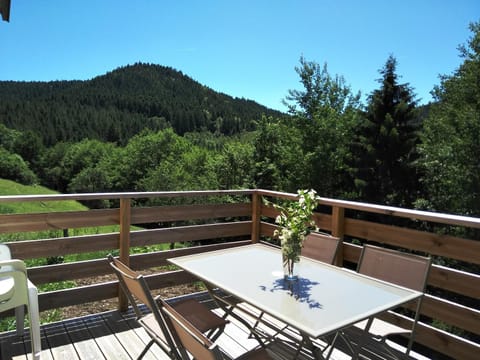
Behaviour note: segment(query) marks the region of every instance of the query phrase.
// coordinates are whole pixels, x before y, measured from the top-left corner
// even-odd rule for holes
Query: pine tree
[[[399,84],[396,72],[397,60],[391,55],[387,60],[385,66],[379,71],[382,77],[378,80],[382,87],[373,91],[369,97],[364,119],[358,130],[352,149],[355,163],[354,168],[354,185],[361,199],[365,201],[388,204],[398,206],[410,206],[416,197],[418,184],[416,168],[414,164],[417,157],[416,146],[418,142],[418,126],[416,112],[416,102],[414,93],[408,84]]]

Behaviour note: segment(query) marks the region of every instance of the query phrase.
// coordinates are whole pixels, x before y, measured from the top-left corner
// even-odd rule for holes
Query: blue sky
[[[422,104],[431,100],[430,92],[439,82],[438,75],[452,73],[462,62],[457,47],[467,41],[471,34],[468,29],[469,22],[480,21],[480,0],[405,0],[399,1],[375,0],[239,0],[235,1],[157,0],[12,0],[10,22],[0,21],[0,80],[43,81],[55,80],[90,79],[124,65],[142,62],[171,66],[212,89],[234,96],[248,98],[270,107],[284,110],[281,101],[291,89],[302,89],[294,68],[299,65],[300,56],[323,65],[327,63],[330,74],[342,75],[355,92],[360,90],[364,97],[378,87],[379,70],[391,53],[397,58],[400,81],[410,83]]]

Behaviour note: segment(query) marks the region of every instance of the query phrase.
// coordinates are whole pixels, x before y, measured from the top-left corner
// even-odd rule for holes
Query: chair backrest
[[[119,260],[108,254],[108,258],[110,265],[119,279],[120,286],[129,300],[133,308],[136,313],[137,317],[141,317],[142,312],[138,308],[137,300],[141,303],[145,304],[149,309],[150,311],[154,312],[157,307],[146,282],[142,275],[136,272]]]
[[[146,305],[153,314],[163,334],[165,340],[170,348],[170,351],[175,352],[176,346],[174,341],[171,336],[166,323],[165,318],[162,314],[159,307],[159,303],[161,306],[166,303],[160,300],[159,300],[158,304],[153,297],[143,275],[137,273],[122,262],[109,254],[108,259],[110,265],[118,277],[120,286],[126,295],[133,308],[138,320],[144,316],[136,300]],[[178,357],[180,355],[174,354]]]
[[[392,283],[424,293],[426,286],[431,263],[431,259],[426,257],[404,253],[399,251],[368,245],[364,245],[357,269],[359,273]],[[416,329],[416,325],[420,315],[420,309],[422,302],[423,296],[418,299],[413,323],[406,351],[407,356],[413,345]]]
[[[301,255],[307,257],[324,262],[329,264],[333,264],[337,253],[340,242],[340,240],[338,237],[334,237],[327,234],[315,233],[309,233],[304,241],[301,253]]]
[[[357,271],[362,274],[415,290],[423,292],[425,289],[431,262],[431,258],[401,252],[397,251],[369,245],[364,245]]]
[[[24,304],[28,304],[28,297],[27,272],[25,264],[23,261],[16,259],[6,260],[0,261],[0,311],[11,309]]]
[[[211,360],[216,360],[223,359],[222,353],[217,346],[213,343],[200,331],[172,307],[164,302],[161,310],[166,314],[167,320],[166,319],[167,325],[171,328],[171,332],[176,334],[176,339],[181,343],[182,347],[192,355],[194,359]],[[185,360],[189,360],[188,356]]]

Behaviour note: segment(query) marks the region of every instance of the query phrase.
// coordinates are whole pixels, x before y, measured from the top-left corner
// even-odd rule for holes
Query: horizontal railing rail
[[[152,290],[195,282],[188,273],[168,266],[167,259],[171,257],[233,246],[239,246],[262,240],[270,241],[277,226],[274,221],[279,211],[264,202],[264,197],[273,202],[296,200],[296,194],[262,190],[222,190],[210,191],[76,194],[0,196],[0,205],[17,202],[81,201],[102,200],[109,201],[117,207],[105,209],[88,209],[82,211],[0,214],[0,235],[23,233],[26,238],[33,232],[53,232],[55,237],[8,242],[14,257],[27,260],[76,255],[98,253],[99,258],[28,267],[29,278],[37,285],[90,278],[95,279],[111,273],[104,256],[110,251],[139,271],[154,268],[146,276]],[[480,352],[480,310],[478,306],[480,295],[480,240],[465,235],[480,230],[480,219],[325,198],[320,198],[321,210],[315,213],[314,220],[321,231],[328,232],[344,240],[336,261],[336,265],[356,267],[363,243],[371,243],[432,256],[434,261],[428,281],[428,292],[422,307],[422,321],[418,329],[416,340],[421,344],[453,358],[472,359]],[[118,282],[101,280],[97,283],[60,290],[42,292],[39,297],[40,307],[42,311],[119,297]],[[71,235],[74,229],[116,226],[116,230],[84,235]],[[393,323],[402,324],[411,321],[408,317],[395,313],[389,313],[384,316]],[[184,243],[190,247],[172,248],[177,243]],[[120,307],[126,307],[125,299],[120,295]],[[166,250],[159,251],[153,247],[164,245]],[[144,249],[139,253],[131,248]]]

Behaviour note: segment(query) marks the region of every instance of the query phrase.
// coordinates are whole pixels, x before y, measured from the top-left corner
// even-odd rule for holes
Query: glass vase
[[[298,266],[299,258],[298,256],[294,258],[290,258],[282,254],[283,270],[284,276],[284,280],[290,281],[294,281],[298,280],[299,275],[298,274]]]

